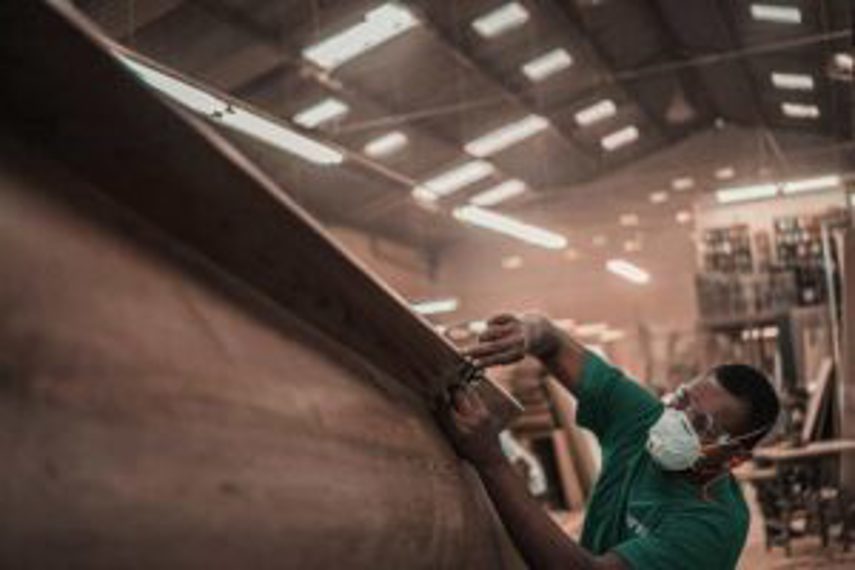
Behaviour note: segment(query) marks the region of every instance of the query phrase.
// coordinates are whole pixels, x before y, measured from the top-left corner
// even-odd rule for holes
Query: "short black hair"
[[[714,374],[719,384],[729,393],[746,404],[749,410],[748,419],[748,424],[740,435],[757,432],[756,436],[748,439],[745,443],[746,447],[751,448],[764,438],[773,427],[777,420],[780,409],[779,399],[771,383],[765,374],[751,366],[740,364],[726,364],[718,366],[714,369]]]

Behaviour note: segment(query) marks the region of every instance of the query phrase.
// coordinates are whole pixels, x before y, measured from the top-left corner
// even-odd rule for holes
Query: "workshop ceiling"
[[[357,0],[78,0],[74,3],[120,43],[195,80],[223,91],[293,125],[297,115],[330,97],[345,105],[334,118],[306,127],[305,133],[348,150],[343,164],[318,166],[238,136],[238,142],[311,211],[322,218],[422,246],[438,246],[467,235],[448,212],[483,191],[510,180],[520,180],[527,190],[493,208],[524,215],[527,207],[564,203],[569,193],[696,134],[729,125],[758,130],[763,151],[784,165],[791,150],[803,151],[800,139],[832,148],[833,162],[852,154],[853,113],[849,82],[832,66],[851,42],[852,11],[849,0],[553,0],[508,2],[504,0],[418,0],[397,3]],[[387,41],[334,67],[311,57],[305,50],[365,22],[366,14],[391,7],[404,10],[408,18]],[[471,181],[441,195],[429,204],[413,198],[413,189],[456,167],[479,159]],[[509,125],[517,127],[517,141],[502,148],[478,138]],[[613,207],[614,195],[602,207]],[[369,152],[372,140],[380,150]]]

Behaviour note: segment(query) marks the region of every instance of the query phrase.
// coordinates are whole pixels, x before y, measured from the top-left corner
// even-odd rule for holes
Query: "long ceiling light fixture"
[[[778,196],[779,191],[786,195],[791,195],[818,191],[831,190],[840,188],[842,181],[841,175],[829,174],[810,178],[779,183],[771,183],[740,187],[721,189],[716,192],[717,201],[723,204],[771,198]]]
[[[753,3],[750,7],[750,11],[754,20],[785,24],[799,24],[802,20],[802,15],[799,7],[791,6]]]
[[[671,185],[674,190],[678,192],[686,191],[692,189],[695,185],[695,180],[691,177],[685,176],[683,177],[676,178],[671,181]]]
[[[719,203],[725,204],[762,199],[774,197],[778,195],[778,185],[773,183],[722,189],[716,191],[716,198]]]
[[[527,224],[506,216],[475,206],[469,205],[457,208],[453,212],[454,217],[466,223],[495,231],[535,245],[549,249],[561,249],[567,246],[567,239],[562,235],[531,225]]]
[[[810,91],[814,89],[814,77],[808,74],[802,74],[778,72],[772,71],[771,78],[772,83],[776,88],[786,90],[791,90]]]
[[[318,127],[325,123],[341,117],[348,113],[349,109],[347,104],[333,97],[329,97],[295,114],[293,118],[294,123],[309,129]]]
[[[518,179],[510,179],[496,186],[474,196],[468,201],[475,206],[487,207],[494,206],[518,195],[526,191],[527,187],[525,183]]]
[[[414,303],[410,306],[418,313],[424,315],[432,315],[453,312],[457,310],[459,306],[459,301],[455,298],[445,298]]]
[[[601,146],[608,151],[614,151],[620,148],[636,141],[640,135],[639,130],[634,126],[629,126],[607,135],[601,139]]]
[[[819,107],[813,104],[809,104],[790,102],[781,102],[781,109],[783,114],[789,117],[797,119],[818,119],[821,113]]]
[[[344,158],[343,153],[309,138],[270,119],[249,110],[239,105],[233,104],[209,92],[156,69],[121,53],[115,53],[118,60],[145,83],[167,97],[215,122],[279,149],[316,164],[326,165],[343,163]]]
[[[608,271],[625,279],[637,284],[645,284],[649,282],[651,278],[648,272],[629,262],[621,259],[612,259],[605,264]]]
[[[564,48],[556,48],[526,63],[522,67],[522,71],[531,81],[536,82],[542,81],[555,74],[569,67],[573,64],[573,58]]]
[[[422,183],[413,190],[413,194],[416,198],[430,200],[445,196],[455,192],[470,184],[489,176],[495,171],[495,167],[489,162],[482,160],[474,160],[465,163],[441,174]]]
[[[782,185],[782,190],[784,194],[794,194],[817,191],[832,189],[839,187],[841,183],[841,177],[838,175],[827,175],[813,178],[787,182]]]
[[[609,99],[603,99],[594,104],[580,110],[574,116],[576,122],[581,126],[586,127],[616,115],[617,111],[617,107],[613,101]]]
[[[510,2],[499,7],[476,19],[472,22],[472,26],[479,35],[487,39],[491,39],[511,30],[521,26],[529,20],[529,11],[518,2]]]
[[[484,135],[466,144],[463,148],[468,154],[479,157],[486,157],[501,151],[522,141],[544,130],[549,126],[549,122],[543,117],[536,115],[530,115],[522,119],[508,124]]]
[[[387,157],[397,152],[407,145],[409,140],[405,134],[399,131],[394,131],[380,136],[366,143],[363,149],[364,153],[369,156],[375,158]]]
[[[305,58],[322,68],[329,71],[371,50],[418,25],[419,21],[408,9],[396,3],[386,3],[366,13],[361,22],[316,44],[305,48],[302,53]]]

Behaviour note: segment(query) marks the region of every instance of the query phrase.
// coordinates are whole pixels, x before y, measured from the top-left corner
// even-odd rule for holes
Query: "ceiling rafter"
[[[670,131],[663,122],[641,97],[637,96],[631,82],[615,72],[614,66],[607,56],[604,48],[600,41],[590,33],[585,25],[583,16],[577,3],[570,1],[564,1],[550,0],[550,3],[558,8],[557,12],[564,16],[565,21],[571,32],[584,34],[587,41],[599,59],[614,77],[616,83],[623,93],[627,95],[642,112],[648,123],[656,127],[657,133],[666,141],[674,139]]]

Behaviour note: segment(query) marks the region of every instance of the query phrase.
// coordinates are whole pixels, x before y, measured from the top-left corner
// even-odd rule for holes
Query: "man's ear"
[[[742,450],[735,452],[727,462],[728,469],[733,469],[744,463],[752,458],[752,453],[749,451]]]

